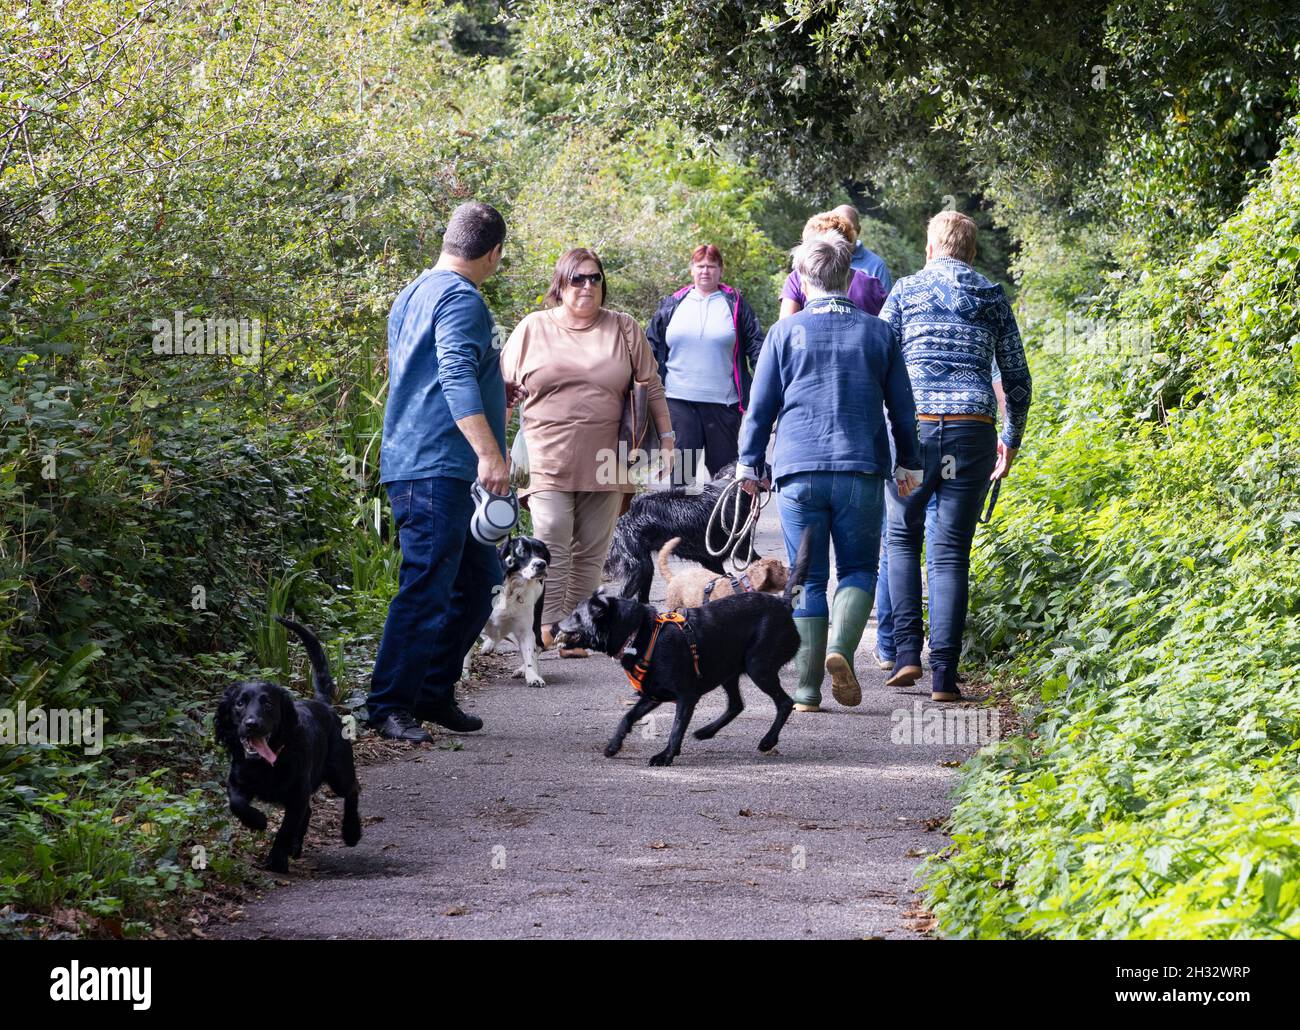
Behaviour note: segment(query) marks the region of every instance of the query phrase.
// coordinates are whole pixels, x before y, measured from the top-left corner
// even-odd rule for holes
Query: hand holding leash
[[[762,470],[763,477],[760,481],[758,470],[737,464],[735,479],[723,489],[710,515],[705,534],[705,545],[710,555],[731,561],[734,568],[743,569],[757,556],[753,546],[753,538],[761,512],[770,496],[770,474],[766,467]],[[722,546],[716,550],[713,545],[715,523],[724,535]],[[748,495],[748,513],[742,516],[742,494]],[[748,556],[742,558],[742,547]]]
[[[922,478],[921,470],[904,469],[900,466],[895,469],[895,481],[898,494],[900,498],[906,498],[916,489],[920,486]]]
[[[990,478],[995,481],[1003,479],[1007,476],[1018,453],[1018,448],[1008,447],[1000,438],[997,444],[997,460]]]
[[[478,482],[490,493],[499,496],[507,495],[511,493],[509,474],[504,458],[498,452],[485,458],[480,458],[478,463],[477,476]]]

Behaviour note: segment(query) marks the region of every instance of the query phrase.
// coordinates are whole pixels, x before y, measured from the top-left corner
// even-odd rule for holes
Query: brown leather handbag
[[[620,423],[618,439],[619,453],[631,458],[638,449],[646,455],[639,460],[628,460],[628,470],[634,469],[649,461],[651,453],[661,448],[661,440],[650,409],[648,387],[636,382],[636,361],[633,354],[631,320],[629,316],[620,317],[620,336],[628,353],[630,368],[630,380]],[[634,493],[623,493],[620,516],[629,510]]]
[[[650,410],[649,397],[649,387],[636,383],[636,362],[633,355],[629,318],[620,318],[620,334],[628,354],[631,372],[629,386],[620,423],[618,441],[621,454],[631,456],[635,450],[644,451],[648,459],[651,452],[659,449],[661,441]],[[638,462],[629,462],[629,467],[634,467]]]

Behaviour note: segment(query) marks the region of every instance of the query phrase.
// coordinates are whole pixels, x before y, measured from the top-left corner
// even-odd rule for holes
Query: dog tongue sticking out
[[[273,765],[276,761],[278,755],[271,749],[265,738],[252,738],[247,741],[261,758]]]

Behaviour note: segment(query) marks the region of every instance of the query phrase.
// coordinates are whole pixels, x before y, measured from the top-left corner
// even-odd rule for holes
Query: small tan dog
[[[680,542],[681,537],[674,537],[661,548],[658,555],[658,569],[668,585],[665,605],[668,610],[701,606],[715,600],[740,592],[772,592],[785,590],[789,575],[787,567],[776,558],[760,558],[753,561],[740,577],[720,576],[698,565],[673,576],[669,570],[668,559]]]

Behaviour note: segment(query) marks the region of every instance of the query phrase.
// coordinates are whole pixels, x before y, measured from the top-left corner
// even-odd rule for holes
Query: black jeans
[[[685,485],[689,479],[700,480],[703,465],[707,465],[710,474],[715,475],[725,466],[738,460],[738,437],[742,416],[736,405],[688,401],[669,398],[668,403],[679,455],[674,470],[674,485]]]
[[[968,603],[970,551],[996,460],[997,433],[991,424],[967,421],[920,422],[923,479],[920,487],[902,501],[894,489],[886,489],[889,539],[889,590],[892,603],[897,665],[919,665],[922,646],[920,555],[931,498],[938,499],[928,534],[927,550],[932,558],[930,640],[931,664],[936,688],[955,689]]]

